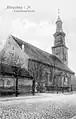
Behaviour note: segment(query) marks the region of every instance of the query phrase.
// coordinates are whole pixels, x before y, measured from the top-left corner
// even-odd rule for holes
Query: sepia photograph
[[[6,0],[8,1],[2,0],[0,3],[0,119],[76,119],[76,1],[74,0]]]

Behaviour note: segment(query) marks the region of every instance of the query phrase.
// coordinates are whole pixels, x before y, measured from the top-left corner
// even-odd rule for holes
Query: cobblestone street
[[[11,98],[7,99],[9,100],[4,99],[2,100],[1,98],[0,103],[0,119],[69,119],[75,117],[76,113],[76,101],[75,103],[76,94],[65,95],[61,94],[42,94],[44,95],[37,96],[31,97],[33,96],[23,97],[16,97],[18,98],[13,97],[11,101]]]

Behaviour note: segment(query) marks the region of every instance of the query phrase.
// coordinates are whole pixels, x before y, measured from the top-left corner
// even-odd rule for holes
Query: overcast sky
[[[9,34],[12,34],[24,40],[25,41],[30,43],[50,53],[51,53],[51,47],[53,46],[54,40],[53,35],[55,32],[56,31],[56,27],[55,23],[57,19],[58,12],[58,8],[60,9],[60,13],[61,19],[63,22],[63,29],[66,34],[66,42],[68,49],[69,47],[68,53],[69,57],[68,58],[69,62],[69,66],[72,70],[76,72],[76,0],[2,0],[0,6],[0,48],[2,47],[6,40]],[[30,12],[18,12],[16,11],[14,12],[13,8],[8,8],[11,7],[17,7],[15,6],[23,7],[22,9],[22,11],[25,6],[25,11],[28,5],[31,7],[30,10]],[[18,10],[20,9],[16,9],[14,10]],[[34,10],[34,12],[31,11]]]

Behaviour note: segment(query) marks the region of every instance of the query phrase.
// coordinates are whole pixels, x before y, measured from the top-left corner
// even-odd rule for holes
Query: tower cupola
[[[68,64],[68,48],[66,46],[65,39],[65,35],[66,35],[63,30],[62,25],[62,21],[60,17],[60,12],[58,8],[58,17],[56,23],[56,32],[54,34],[54,46],[52,48],[52,54],[56,55],[59,59],[60,59],[66,64]]]

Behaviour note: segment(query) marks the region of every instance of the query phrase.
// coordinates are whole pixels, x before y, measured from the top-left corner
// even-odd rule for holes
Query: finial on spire
[[[56,28],[57,26],[56,31],[60,31],[58,32],[63,31],[62,26],[62,22],[60,16],[60,9],[58,9],[58,14],[56,24]]]
[[[60,9],[58,7],[58,16],[57,21],[61,21],[60,14]]]
[[[60,9],[58,7],[58,17],[60,17]]]

